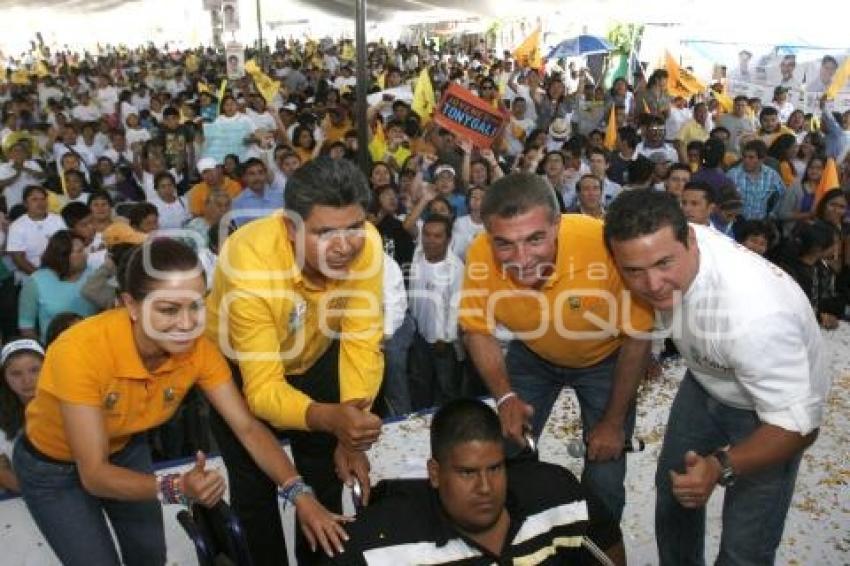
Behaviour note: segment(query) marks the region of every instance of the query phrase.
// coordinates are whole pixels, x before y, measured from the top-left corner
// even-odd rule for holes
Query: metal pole
[[[258,62],[262,70],[266,70],[265,63],[265,59],[263,51],[262,17],[261,14],[261,0],[256,0],[257,27],[258,31]]]
[[[357,128],[358,152],[358,162],[364,174],[368,174],[369,165],[367,123],[367,93],[369,86],[369,78],[367,64],[366,19],[366,0],[356,0],[355,7],[356,49],[356,60],[357,64],[356,75],[356,90],[355,121]]]

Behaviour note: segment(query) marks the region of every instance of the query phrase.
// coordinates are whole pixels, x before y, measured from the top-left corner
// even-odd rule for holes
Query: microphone
[[[567,444],[567,451],[570,456],[576,458],[581,458],[585,457],[587,450],[587,444],[582,440],[578,439],[574,439]],[[623,453],[630,453],[641,452],[645,450],[645,442],[641,439],[635,438],[625,440],[623,449]]]

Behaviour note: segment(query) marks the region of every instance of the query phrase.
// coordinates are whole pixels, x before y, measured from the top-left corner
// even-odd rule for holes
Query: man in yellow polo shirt
[[[225,176],[222,167],[216,163],[215,159],[206,157],[199,160],[197,166],[202,181],[191,188],[187,194],[190,214],[195,217],[203,215],[207,196],[212,192],[226,193],[231,199],[235,199],[242,190],[241,184]]]
[[[230,236],[221,250],[208,302],[207,332],[227,356],[252,413],[273,428],[286,431],[298,469],[321,502],[341,513],[341,484],[356,476],[365,491],[369,486],[367,450],[379,435],[381,421],[368,410],[380,387],[383,371],[381,344],[383,333],[382,294],[383,256],[381,240],[375,228],[365,221],[370,192],[365,176],[349,161],[320,158],[298,169],[287,181],[286,210],[247,224]],[[232,504],[244,527],[255,566],[282,564],[286,555],[275,486],[255,464],[221,419],[213,414],[212,427],[228,470]],[[316,563],[301,543],[296,550],[301,564]]]
[[[562,387],[573,387],[578,397],[587,452],[582,483],[596,494],[619,521],[625,501],[624,479],[625,475],[624,442],[632,435],[635,422],[635,393],[646,368],[651,343],[643,336],[652,326],[652,313],[646,306],[629,300],[603,240],[603,221],[582,215],[559,215],[555,194],[541,177],[531,174],[512,174],[497,181],[486,192],[481,211],[487,233],[479,235],[469,248],[459,318],[469,352],[479,372],[496,401],[504,435],[521,446],[527,433],[539,436]],[[504,356],[494,333],[497,324],[508,329],[515,336]]]

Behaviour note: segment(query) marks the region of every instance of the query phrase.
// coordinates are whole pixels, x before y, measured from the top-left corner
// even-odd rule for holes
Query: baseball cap
[[[454,176],[456,175],[455,170],[451,165],[447,164],[443,164],[438,166],[437,166],[434,172],[434,176],[437,177],[441,174],[445,172],[450,172]]]
[[[214,158],[207,157],[199,160],[197,164],[198,173],[202,173],[207,170],[216,168],[218,164]]]
[[[656,164],[666,163],[670,162],[667,156],[666,152],[653,152],[648,156],[651,161]]]

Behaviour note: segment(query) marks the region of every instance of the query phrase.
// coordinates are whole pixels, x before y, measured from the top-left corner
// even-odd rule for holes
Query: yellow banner
[[[251,76],[258,90],[268,104],[271,104],[280,89],[280,82],[273,80],[261,70],[254,59],[250,59],[245,63],[244,68],[246,73]]]

